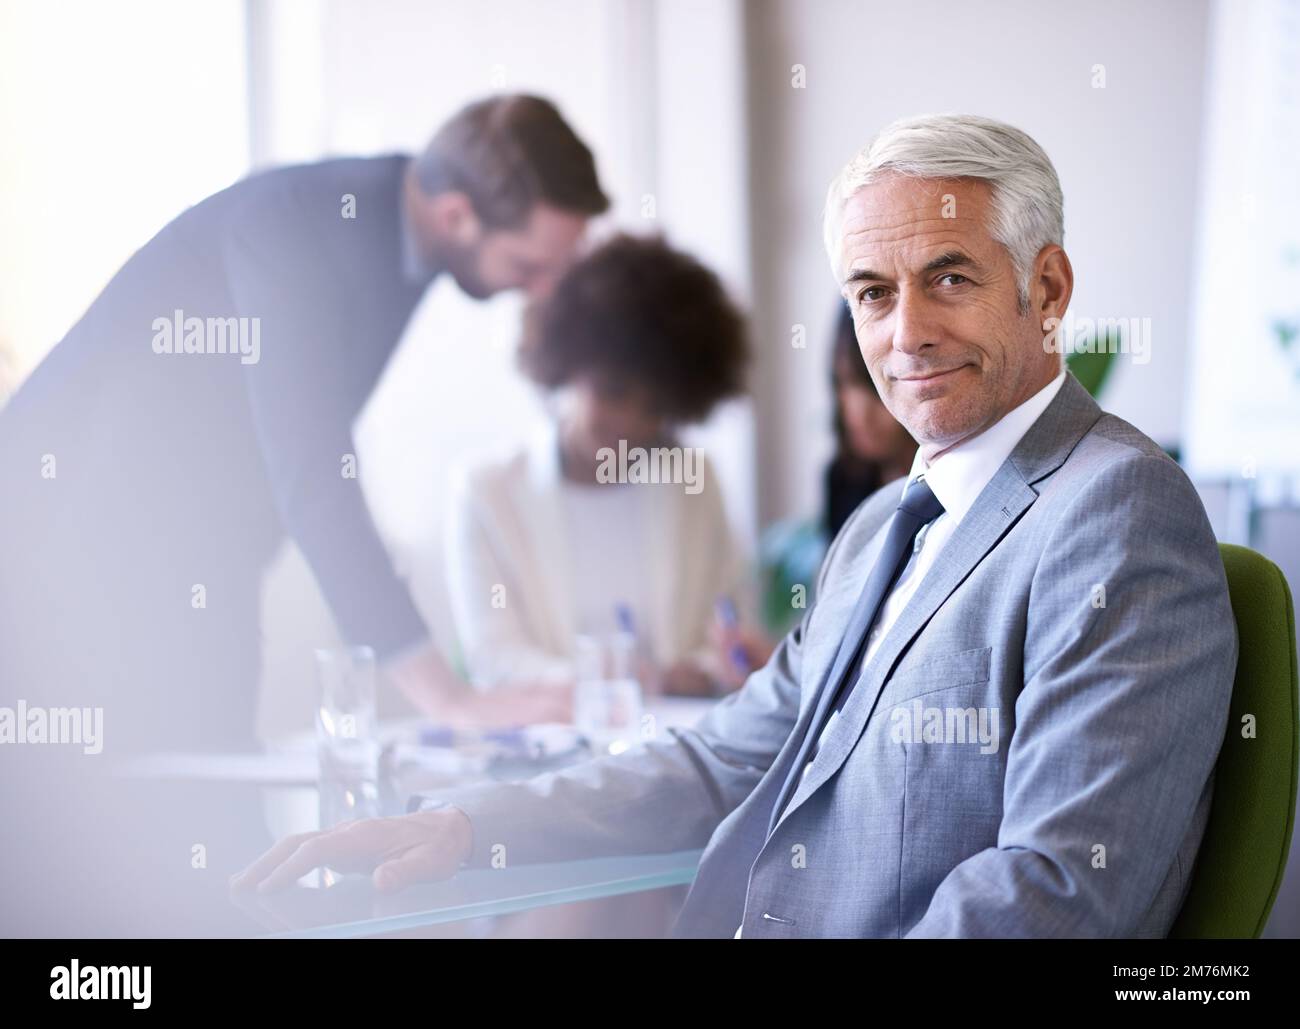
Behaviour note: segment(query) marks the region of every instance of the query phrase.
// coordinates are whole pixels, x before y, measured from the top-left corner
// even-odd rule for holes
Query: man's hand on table
[[[449,702],[465,689],[465,685],[455,674],[431,643],[396,656],[384,664],[382,671],[391,683],[424,715],[438,718]]]
[[[452,877],[472,851],[472,825],[463,811],[451,806],[406,815],[347,822],[331,829],[294,835],[280,841],[241,873],[231,879],[231,892],[255,890],[263,894],[293,885],[302,875],[321,866],[342,873],[371,873],[374,887],[381,892],[394,892],[416,883],[438,881]]]
[[[555,683],[505,684],[483,691],[468,690],[456,698],[445,712],[445,720],[458,727],[469,729],[488,729],[551,723],[572,724],[574,717],[574,688],[572,683]]]
[[[465,729],[495,729],[542,723],[570,723],[573,719],[573,684],[569,682],[525,682],[505,683],[487,690],[475,689],[456,676],[436,649],[430,645],[399,656],[385,665],[383,671],[392,683],[408,698],[421,714],[439,723]]]

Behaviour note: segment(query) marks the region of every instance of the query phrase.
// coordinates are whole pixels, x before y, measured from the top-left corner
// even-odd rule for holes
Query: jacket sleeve
[[[1101,470],[1062,513],[1032,579],[1024,646],[1024,687],[1015,705],[1015,728],[1009,744],[998,845],[971,855],[945,876],[909,937],[1120,937],[1133,935],[1170,869],[1216,760],[1224,736],[1238,647],[1224,571],[1207,518],[1192,485],[1173,461],[1154,455],[1136,455]]]
[[[336,282],[301,234],[286,232],[277,219],[258,219],[248,213],[228,223],[223,242],[227,280],[238,314],[260,319],[260,357],[244,367],[247,399],[279,515],[311,567],[344,637],[351,643],[371,645],[381,659],[428,639],[428,632],[375,529],[356,471],[351,419],[356,408],[354,364],[349,355],[369,341],[346,339],[330,300],[352,286]]]

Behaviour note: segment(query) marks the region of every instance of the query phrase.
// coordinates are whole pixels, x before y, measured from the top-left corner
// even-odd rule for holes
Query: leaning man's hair
[[[519,94],[496,96],[468,104],[438,130],[423,152],[414,159],[415,179],[425,194],[455,191],[466,193],[480,221],[489,229],[516,229],[524,224],[536,203],[543,202],[566,212],[595,216],[609,209],[609,200],[600,187],[591,151],[575,134],[552,103],[540,97]]]

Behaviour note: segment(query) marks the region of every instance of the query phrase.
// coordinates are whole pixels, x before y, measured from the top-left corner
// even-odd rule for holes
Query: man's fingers
[[[272,848],[241,875],[231,881],[232,890],[255,888],[258,893],[268,893],[291,885],[309,871],[324,866],[346,873],[375,871],[374,884],[382,890],[400,889],[414,882],[447,878],[455,872],[455,864],[445,840],[428,838],[429,829],[411,815],[401,818],[368,819],[346,823],[329,830],[288,837]]]
[[[429,842],[409,848],[398,857],[380,864],[374,871],[372,882],[376,889],[386,893],[398,891],[416,883],[436,881],[449,878],[456,870],[444,848]]]
[[[318,831],[296,834],[285,838],[274,845],[242,872],[231,878],[230,885],[233,890],[251,889],[261,883],[269,873],[281,865],[283,861],[306,841],[322,834]]]
[[[399,819],[375,818],[344,823],[324,832],[314,834],[285,857],[279,866],[270,872],[258,887],[259,892],[270,892],[289,885],[314,868],[326,866],[343,873],[370,872],[394,845],[400,845],[405,824]]]
[[[291,885],[308,872],[332,861],[338,849],[338,836],[322,833],[303,842],[263,879],[257,887],[259,892],[271,892]]]

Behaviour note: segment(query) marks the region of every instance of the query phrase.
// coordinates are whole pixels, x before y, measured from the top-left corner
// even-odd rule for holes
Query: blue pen
[[[728,657],[738,673],[746,676],[752,671],[746,651],[741,641],[734,638],[739,626],[739,617],[734,603],[730,597],[724,595],[717,598],[715,608],[719,621],[725,633],[734,639],[728,647]]]
[[[636,636],[634,619],[630,606],[624,602],[620,602],[615,605],[615,617],[619,630],[635,637]]]
[[[522,727],[488,730],[476,733],[467,733],[448,726],[435,725],[421,728],[419,732],[419,743],[424,746],[449,748],[471,743],[490,742],[519,747],[524,745],[526,737]]]

